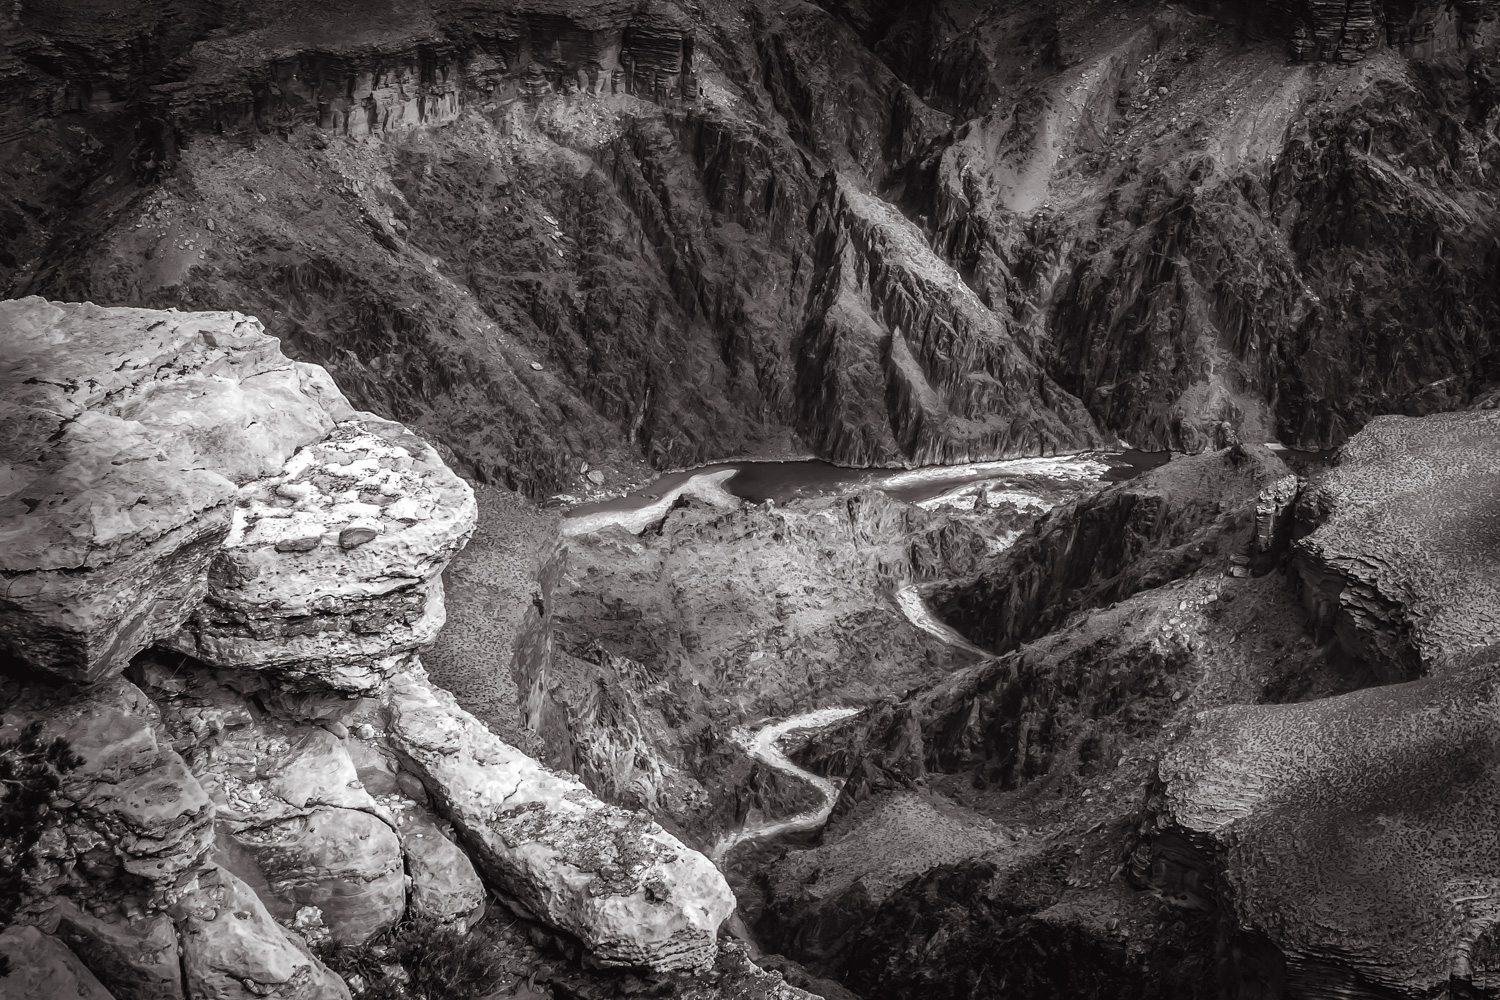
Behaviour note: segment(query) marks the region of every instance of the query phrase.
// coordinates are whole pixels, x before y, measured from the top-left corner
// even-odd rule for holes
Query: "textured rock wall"
[[[1295,562],[1303,584],[1304,600],[1323,634],[1336,637],[1349,653],[1374,663],[1386,678],[1397,681],[1443,670],[1452,662],[1500,640],[1500,598],[1494,586],[1500,553],[1495,527],[1500,518],[1495,489],[1500,475],[1500,413],[1479,411],[1420,418],[1383,417],[1373,421],[1341,449],[1338,466],[1298,503]]]
[[[1102,13],[1086,5],[1036,0],[1006,9],[852,1],[776,9],[627,3],[415,4],[404,16],[282,6],[137,5],[109,42],[85,3],[19,10],[0,70],[11,82],[0,273],[12,289],[110,302],[239,309],[259,315],[298,357],[325,365],[361,408],[379,411],[451,446],[460,472],[532,494],[587,488],[583,463],[616,476],[746,454],[820,453],[840,462],[905,461],[1078,446],[1086,421],[1137,446],[1195,450],[1275,437],[1312,448],[1337,444],[1379,412],[1425,413],[1462,406],[1495,381],[1493,211],[1483,193],[1494,162],[1493,46],[1484,45],[1489,4],[1222,4],[1218,23],[1168,5],[1137,3]],[[873,285],[825,233],[870,229],[880,215]],[[1285,50],[1301,24],[1306,57],[1338,62],[1314,73]],[[811,211],[830,171],[845,178],[828,211]],[[1340,64],[1384,36],[1399,41],[1379,58]],[[1455,331],[1412,342],[1407,329]],[[866,197],[881,211],[844,212]],[[1002,403],[1025,418],[995,420]]]
[[[1477,831],[1494,811],[1492,662],[1455,677],[1379,688],[1304,705],[1221,710],[1200,716],[1189,735],[1162,761],[1153,874],[1166,890],[1184,871],[1173,843],[1197,843],[1182,858],[1205,875],[1194,884],[1217,888],[1241,928],[1264,935],[1285,954],[1284,989],[1310,995],[1419,996],[1455,983],[1481,990],[1493,987],[1493,839]]]

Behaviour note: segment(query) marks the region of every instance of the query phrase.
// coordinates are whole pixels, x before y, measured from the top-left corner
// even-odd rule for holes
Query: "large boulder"
[[[659,971],[696,968],[713,961],[719,926],[735,907],[735,899],[719,871],[703,855],[689,849],[647,817],[602,803],[578,779],[552,772],[499,739],[415,669],[392,677],[384,693],[389,743],[430,792],[440,811],[452,822],[489,880],[535,917],[578,938],[602,965],[649,967]]]
[[[1465,652],[1500,642],[1500,409],[1417,417],[1379,416],[1343,446],[1337,466],[1297,506],[1304,537],[1294,547],[1308,609],[1351,655],[1365,659],[1388,680],[1405,680],[1432,671]]]
[[[254,857],[270,895],[268,906],[278,901],[284,908],[283,919],[293,920],[302,907],[316,907],[336,943],[358,946],[393,925],[405,909],[405,889],[401,847],[396,834],[383,820],[351,809],[320,807],[303,814],[246,828],[233,835],[236,844]]]
[[[222,869],[209,869],[202,878],[202,886],[179,905],[184,975],[190,996],[207,1000],[349,1000],[350,994],[343,981],[313,956],[299,936],[278,926],[254,892],[240,880]]]
[[[0,607],[0,643],[24,664],[67,679],[93,681],[119,670],[141,649],[160,641],[217,666],[275,670],[293,679],[354,691],[374,689],[405,652],[433,641],[444,619],[440,574],[473,530],[476,514],[472,492],[425,443],[401,425],[353,410],[322,369],[289,361],[255,319],[235,313],[183,313],[61,304],[30,298],[0,304]]]
[[[393,925],[405,911],[406,895],[403,855],[393,815],[361,783],[345,741],[317,725],[245,710],[243,695],[218,683],[210,670],[186,667],[170,674],[144,657],[138,673],[161,705],[163,726],[193,763],[198,779],[216,806],[214,861],[254,888],[273,917],[291,924],[308,906],[318,909],[318,920],[337,944],[358,945]]]
[[[403,653],[432,642],[445,621],[440,573],[472,533],[478,516],[472,490],[445,465],[434,449],[400,424],[365,415],[339,424],[325,438],[296,452],[275,475],[249,484],[240,491],[230,532],[211,567],[207,598],[168,645],[218,666],[275,670],[283,676],[348,691],[374,690]]]
[[[109,992],[66,946],[56,939],[30,926],[10,926],[0,933],[0,953],[9,963],[10,971],[0,978],[0,1000],[114,1000]]]
[[[0,303],[0,646],[29,667],[72,680],[94,680],[121,669],[138,650],[176,631],[205,594],[208,564],[229,529],[238,486],[275,473],[298,447],[323,439],[340,416],[352,413],[322,369],[289,361],[256,319],[236,313],[186,313],[51,302],[34,297]]]
[[[149,906],[169,906],[187,889],[213,842],[214,806],[209,796],[172,747],[158,742],[155,707],[139,689],[121,677],[83,689],[0,691],[0,697],[16,698],[0,719],[0,735],[13,735],[35,720],[43,722],[45,738],[63,737],[84,762],[64,776],[61,792],[35,850],[37,866],[26,874],[30,896],[42,900],[61,891],[85,899],[114,900],[124,893]]]

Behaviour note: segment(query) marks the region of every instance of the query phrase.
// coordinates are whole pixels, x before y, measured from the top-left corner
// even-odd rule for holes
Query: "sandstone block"
[[[394,925],[406,907],[401,845],[394,830],[379,818],[347,808],[318,807],[303,815],[244,829],[232,836],[238,845],[254,858],[275,901],[266,901],[273,911],[289,917],[303,906],[317,906],[335,943],[357,945]]]
[[[120,677],[84,690],[32,691],[5,714],[0,730],[13,731],[38,718],[45,721],[44,735],[64,737],[85,762],[67,775],[55,811],[57,823],[45,831],[37,847],[38,867],[32,874],[33,891],[42,897],[65,886],[94,898],[112,899],[125,894],[151,905],[169,905],[180,893],[212,845],[214,804],[175,750],[158,744],[154,728],[155,708],[140,690]]]
[[[442,814],[452,822],[488,880],[538,918],[579,938],[600,964],[669,970],[699,967],[713,960],[719,926],[736,904],[721,874],[703,855],[689,849],[648,818],[602,803],[576,779],[552,772],[499,739],[455,703],[451,695],[432,687],[419,670],[392,677],[384,694],[390,745],[425,784]]]
[[[54,303],[34,297],[0,303],[0,644],[23,664],[69,679],[94,680],[121,669],[134,653],[177,628],[203,597],[209,560],[230,527],[231,506],[239,485],[275,473],[297,447],[321,439],[349,409],[321,371],[289,362],[255,319],[238,314],[101,308],[87,303]]]
[[[101,981],[108,983],[115,1000],[180,1000],[183,996],[178,939],[171,920],[163,912],[131,919],[117,913],[96,914],[82,909],[66,898],[57,902],[48,912],[48,922],[55,922],[54,935],[68,946]]]

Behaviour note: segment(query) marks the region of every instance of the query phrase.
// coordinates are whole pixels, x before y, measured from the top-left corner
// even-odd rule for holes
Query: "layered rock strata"
[[[1297,504],[1299,539],[1293,557],[1303,583],[1305,602],[1324,633],[1335,637],[1350,654],[1369,660],[1391,681],[1440,670],[1445,663],[1500,640],[1500,446],[1500,411],[1481,410],[1420,418],[1382,417],[1373,421],[1341,449],[1338,466]]]
[[[167,644],[202,661],[226,667],[275,670],[283,675],[350,692],[373,690],[404,653],[433,642],[445,619],[440,572],[471,534],[477,516],[472,490],[446,467],[433,449],[401,425],[367,416],[338,423],[322,441],[298,450],[275,475],[247,485],[238,496],[228,537],[212,563],[206,600]]]
[[[1286,465],[1265,447],[1237,445],[1229,449],[1180,458],[1128,482],[1117,484],[1049,511],[1034,530],[968,580],[939,588],[933,603],[943,618],[975,642],[1001,652],[1046,633],[1073,611],[1112,602],[1191,573],[1211,559],[1235,554],[1246,561],[1260,523],[1272,532],[1276,497],[1292,487]]]
[[[288,361],[255,319],[232,313],[177,313],[53,303],[35,297],[0,303],[0,328],[6,348],[0,367],[0,426],[5,429],[0,509],[0,640],[23,664],[68,680],[92,681],[120,672],[133,654],[177,629],[205,595],[208,564],[228,534],[237,487],[275,473],[297,448],[325,437],[335,422],[322,400],[343,400],[322,371]]]

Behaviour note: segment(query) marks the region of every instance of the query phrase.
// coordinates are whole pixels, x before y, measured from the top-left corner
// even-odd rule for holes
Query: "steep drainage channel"
[[[980,657],[988,657],[994,654],[974,644],[934,615],[924,599],[917,584],[906,582],[897,589],[895,596],[898,607],[913,625],[954,647]]]

